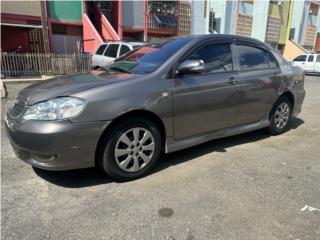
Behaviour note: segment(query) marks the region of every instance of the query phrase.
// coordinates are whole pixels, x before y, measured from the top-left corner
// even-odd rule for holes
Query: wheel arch
[[[101,156],[103,150],[104,140],[110,132],[112,128],[113,128],[118,124],[128,118],[137,117],[139,117],[147,119],[153,121],[159,129],[161,135],[162,143],[162,147],[164,147],[166,137],[166,133],[165,126],[161,118],[156,114],[155,113],[148,110],[132,110],[132,111],[124,113],[113,120],[105,129],[101,135],[99,139],[96,147],[95,156],[95,163],[97,166],[98,162],[99,156]]]
[[[284,96],[288,98],[291,104],[291,109],[295,108],[294,107],[295,101],[293,93],[289,91],[285,91],[287,92],[282,93],[276,100],[273,105],[271,111],[269,113],[269,120],[276,104],[280,98]]]

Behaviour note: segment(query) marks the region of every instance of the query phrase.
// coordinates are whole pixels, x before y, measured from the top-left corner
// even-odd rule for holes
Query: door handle
[[[228,83],[234,85],[238,83],[239,83],[239,79],[238,81],[234,76],[231,76],[228,81]]]

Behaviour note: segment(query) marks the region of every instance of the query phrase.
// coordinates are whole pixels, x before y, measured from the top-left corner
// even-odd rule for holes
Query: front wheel
[[[124,121],[115,126],[106,137],[104,146],[104,150],[100,157],[100,165],[107,174],[116,180],[122,181],[131,180],[141,177],[149,173],[157,163],[161,152],[161,135],[156,125],[151,120],[140,118],[134,118]]]
[[[280,134],[284,132],[288,129],[288,124],[290,120],[291,116],[292,106],[290,100],[285,96],[281,96],[278,100],[274,106],[270,116],[270,121],[269,132],[274,135],[276,135]]]

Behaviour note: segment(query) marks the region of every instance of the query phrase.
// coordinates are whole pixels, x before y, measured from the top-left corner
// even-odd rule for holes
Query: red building
[[[18,51],[27,52],[45,52],[45,50],[57,53],[70,53],[83,51],[92,53],[99,44],[108,41],[128,40],[133,41],[144,41],[177,35],[190,34],[191,24],[191,7],[189,1],[155,1],[151,0],[137,1],[123,1],[119,0],[109,1],[84,1],[80,0],[70,1],[55,1],[7,1],[1,2],[1,51],[15,51],[21,46]]]

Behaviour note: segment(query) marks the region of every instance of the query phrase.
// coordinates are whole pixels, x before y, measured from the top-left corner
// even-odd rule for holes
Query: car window
[[[309,55],[308,60],[308,62],[313,62],[314,58],[314,56],[313,55]]]
[[[303,62],[306,61],[307,55],[301,55],[297,57],[292,61],[299,61]]]
[[[229,44],[210,44],[212,45],[207,45],[200,48],[195,51],[185,59],[188,60],[203,60],[205,64],[205,72],[209,73],[216,72],[221,72],[232,71],[233,69],[233,65],[231,49],[231,45]]]
[[[98,55],[102,55],[108,45],[101,45],[97,50],[95,54]]]
[[[110,44],[104,54],[104,56],[115,58],[117,58],[117,54],[119,46],[119,44]]]
[[[110,68],[121,65],[121,68],[125,69],[130,72],[137,74],[146,74],[154,71],[158,68],[170,58],[178,51],[194,39],[190,37],[184,37],[182,38],[175,38],[163,39],[147,44],[141,46],[129,52],[123,56],[117,59],[114,64],[109,65],[105,70],[109,71]]]
[[[317,55],[316,62],[320,62],[320,55]]]
[[[242,45],[238,45],[239,57],[240,57],[239,61],[240,65],[240,69],[243,70],[261,69],[272,68],[276,67],[276,63],[273,56],[272,57],[270,53],[263,49],[251,46]]]
[[[120,52],[119,56],[120,56],[128,52],[129,50],[130,52],[130,48],[129,47],[125,45],[121,45]]]

